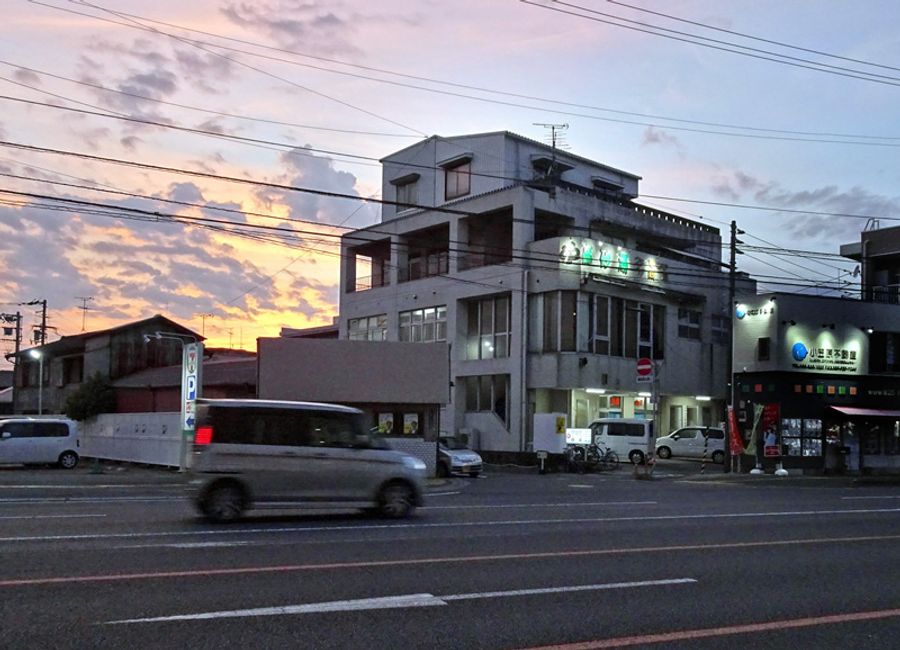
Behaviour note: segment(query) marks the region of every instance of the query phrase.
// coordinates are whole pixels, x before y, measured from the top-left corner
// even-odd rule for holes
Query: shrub
[[[84,421],[102,413],[114,412],[115,408],[115,394],[110,381],[97,373],[91,378],[82,383],[80,387],[67,398],[64,411],[67,417],[79,421]]]

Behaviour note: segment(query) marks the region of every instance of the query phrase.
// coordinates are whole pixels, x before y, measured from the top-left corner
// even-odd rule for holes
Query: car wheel
[[[413,490],[407,483],[401,482],[395,482],[387,485],[382,489],[379,497],[380,511],[384,517],[396,519],[403,518],[411,515],[415,508],[414,501],[414,494]]]
[[[442,462],[437,463],[437,469],[436,473],[438,478],[446,478],[450,476],[450,471],[448,466]]]
[[[718,450],[712,453],[712,459],[713,463],[720,464],[724,463],[724,451]]]
[[[244,496],[242,492],[235,484],[222,484],[211,489],[204,499],[202,506],[202,512],[210,520],[216,522],[225,522],[232,521],[240,517],[244,509]]]
[[[671,457],[671,451],[668,447],[662,446],[656,450],[657,457],[664,459],[667,459]]]
[[[72,451],[65,451],[59,456],[58,463],[59,467],[66,469],[72,469],[77,466],[79,459],[78,455]]]
[[[628,457],[630,462],[633,464],[643,464],[644,460],[644,454],[638,450],[634,450],[630,452]]]

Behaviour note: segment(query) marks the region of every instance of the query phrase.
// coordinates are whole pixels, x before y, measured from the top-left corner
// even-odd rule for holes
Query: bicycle
[[[609,448],[601,448],[594,444],[588,445],[575,445],[569,448],[566,453],[567,466],[569,470],[582,474],[588,471],[596,469],[600,471],[620,469],[619,458],[616,452]]]

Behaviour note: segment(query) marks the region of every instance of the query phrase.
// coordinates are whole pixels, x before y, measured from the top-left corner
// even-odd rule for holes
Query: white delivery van
[[[0,420],[0,463],[21,464],[47,464],[54,463],[65,469],[72,469],[78,464],[80,443],[77,424],[73,420],[63,419],[10,418]]]
[[[638,419],[605,418],[594,421],[590,426],[594,444],[612,449],[622,459],[626,458],[634,464],[642,463],[652,454],[654,446],[654,432],[652,420]]]

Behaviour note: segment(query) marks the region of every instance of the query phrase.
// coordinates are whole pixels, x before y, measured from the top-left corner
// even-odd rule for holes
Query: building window
[[[348,320],[349,340],[359,340],[382,341],[386,340],[387,322],[387,318],[386,314],[372,316]]]
[[[560,351],[576,351],[577,319],[577,291],[556,291],[543,293],[543,323],[544,327],[543,346],[543,351],[547,352]]]
[[[471,192],[471,160],[466,161],[445,169],[445,201],[467,195]]]
[[[478,359],[504,358],[509,356],[510,324],[510,296],[502,296],[475,301],[468,302],[467,351],[466,358],[471,360]]]
[[[869,335],[869,368],[871,373],[893,372],[900,372],[900,333],[876,331]]]
[[[464,382],[466,399],[465,404],[466,411],[473,412],[492,412],[505,423],[508,423],[509,411],[507,396],[509,392],[509,375],[499,375],[492,375],[461,377],[460,381]]]
[[[725,345],[730,344],[731,340],[730,333],[730,320],[728,317],[719,315],[711,315],[711,334],[713,342]]]
[[[78,384],[83,382],[84,357],[82,356],[63,358],[63,384]]]
[[[412,209],[418,204],[418,184],[417,180],[413,180],[406,182],[396,184],[396,201],[401,204],[412,204],[410,205],[398,205],[396,210],[400,211]]]
[[[590,308],[590,336],[589,351],[595,354],[609,354],[609,347],[610,337],[609,333],[610,317],[610,300],[607,296],[594,295],[589,302]]]
[[[592,310],[589,320],[590,330],[590,352],[629,358],[646,358],[664,359],[665,325],[665,306],[594,295],[589,302]]]
[[[447,311],[445,305],[402,312],[399,314],[400,326],[399,332],[400,341],[411,342],[425,342],[446,341],[446,327]]]
[[[787,456],[796,456],[815,457],[822,456],[822,421],[817,419],[810,419],[791,418],[781,420],[781,434],[782,453]]]
[[[757,349],[758,353],[758,361],[768,361],[770,358],[771,338],[767,337],[762,337],[758,339],[758,345]]]
[[[679,307],[678,312],[678,337],[683,338],[701,340],[701,332],[702,312]]]

